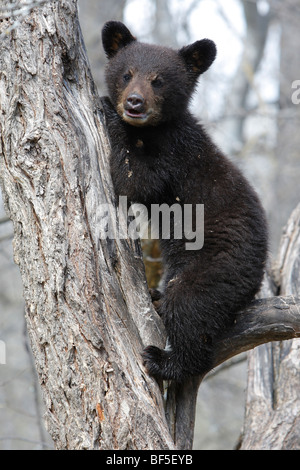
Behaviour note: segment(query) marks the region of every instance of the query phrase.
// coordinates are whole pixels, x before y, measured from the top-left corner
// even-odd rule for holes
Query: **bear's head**
[[[191,96],[200,75],[208,69],[216,57],[216,47],[213,41],[205,39],[196,42],[177,51],[170,48],[138,42],[122,22],[110,21],[104,25],[102,33],[103,46],[109,61],[106,70],[106,80],[110,97],[118,113],[124,121],[134,126],[155,126],[163,122],[175,119],[186,110]]]

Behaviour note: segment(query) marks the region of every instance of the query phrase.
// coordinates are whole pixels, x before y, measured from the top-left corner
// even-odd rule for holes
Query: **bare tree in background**
[[[241,449],[300,449],[300,380],[299,376],[300,352],[300,342],[295,340],[282,343],[273,343],[261,346],[249,354],[249,371],[244,430]],[[300,0],[291,0],[284,2],[272,0],[276,20],[280,22],[281,30],[280,77],[280,99],[278,115],[278,134],[275,152],[277,169],[274,187],[276,205],[273,216],[273,226],[278,239],[284,215],[299,202],[300,194],[299,186],[300,172],[300,139],[299,135],[300,115],[300,106],[295,106],[291,99],[292,90],[291,85],[300,75],[300,57],[294,43],[299,34]],[[300,277],[299,264],[300,256],[300,205],[291,216],[282,238],[278,257],[273,268],[274,285],[263,291],[263,295],[294,295],[299,297]]]
[[[46,406],[46,422],[57,449],[155,449],[190,448],[192,444],[195,397],[202,378],[192,380],[181,387],[169,386],[165,404],[158,386],[146,373],[141,362],[140,353],[145,344],[162,345],[165,339],[162,325],[150,304],[139,245],[127,240],[106,241],[98,238],[97,206],[109,202],[114,218],[113,197],[108,167],[109,147],[105,131],[105,120],[90,72],[78,22],[75,0],[65,0],[61,2],[52,1],[29,12],[15,29],[9,16],[0,26],[5,33],[0,48],[1,129],[0,172],[6,208],[14,224],[16,261],[19,265],[23,280],[27,323]],[[265,342],[299,336],[299,303],[297,293],[281,290],[282,295],[295,294],[287,297],[273,297],[254,303],[252,307],[238,316],[236,324],[228,336],[219,340],[216,365],[238,353]],[[294,264],[293,279],[299,274],[298,258],[299,235],[296,214],[288,230],[289,249],[285,251],[284,262]],[[298,425],[290,427],[286,448],[296,448],[299,438]],[[281,287],[290,276],[290,271],[282,270],[280,282]],[[251,421],[252,431],[260,424]],[[278,399],[279,406],[285,405]]]
[[[227,143],[227,150],[230,154],[238,152],[245,143],[244,131],[244,127],[247,116],[245,112],[247,108],[247,100],[249,93],[254,87],[254,78],[262,58],[266,42],[271,14],[261,15],[258,10],[256,2],[242,1],[241,3],[244,11],[246,23],[246,36],[244,40],[244,48],[241,60],[230,90],[229,90],[224,119],[225,123],[224,126],[226,133],[232,137]]]
[[[91,68],[93,70],[97,71],[93,78],[94,78],[99,94],[102,95],[106,93],[105,86],[103,82],[104,70],[106,62],[106,58],[103,50],[101,46],[101,28],[104,23],[112,19],[121,21],[123,18],[123,14],[126,2],[126,0],[93,1],[89,0],[80,1],[78,6],[81,26],[85,32],[85,42],[88,52],[88,56]]]
[[[286,2],[281,2],[277,0],[273,0],[276,17],[280,24],[281,28],[280,68],[279,109],[277,120],[277,139],[275,151],[276,173],[274,184],[275,199],[276,207],[274,211],[274,225],[277,229],[276,239],[280,237],[279,228],[284,222],[283,217],[295,207],[299,201],[300,195],[300,160],[299,156],[300,142],[300,135],[299,131],[300,121],[300,106],[294,104],[291,98],[293,92],[292,87],[293,82],[300,79],[300,57],[297,46],[299,40],[300,0],[289,0]]]

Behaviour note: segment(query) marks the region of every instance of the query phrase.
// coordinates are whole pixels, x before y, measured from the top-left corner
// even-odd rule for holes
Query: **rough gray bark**
[[[165,413],[159,386],[147,374],[142,365],[140,354],[145,344],[165,345],[165,337],[163,327],[150,302],[139,245],[129,240],[120,240],[116,233],[115,240],[109,242],[98,237],[101,221],[100,204],[114,202],[109,171],[109,144],[105,131],[105,118],[91,77],[78,22],[76,0],[52,1],[32,11],[19,26],[3,39],[0,46],[0,80],[1,102],[0,125],[0,172],[6,209],[14,225],[14,254],[22,275],[27,324],[47,411],[45,417],[48,429],[58,449],[155,449],[190,448],[192,444],[194,412],[197,390],[202,378],[192,379],[182,386],[171,385],[168,390]],[[257,322],[255,307],[241,314],[230,335],[230,343],[224,338],[219,343],[216,365],[241,351],[278,337],[277,326],[270,332],[270,311],[274,314],[283,300],[267,300]],[[295,311],[297,300],[291,302],[289,311],[280,309],[280,316],[273,315],[273,324],[280,324]],[[283,328],[284,338],[300,334],[295,321],[292,328]],[[118,215],[111,203],[110,209],[113,220]]]
[[[242,450],[300,450],[300,442],[300,340],[292,340],[283,342],[266,344],[256,349],[249,354],[249,368],[244,429],[241,446]],[[275,268],[274,276],[281,295],[288,295],[292,298],[300,295],[300,272],[299,268],[300,252],[300,204],[290,217],[282,238],[279,255]],[[263,295],[272,295],[272,289],[266,285]],[[299,304],[296,308],[295,313],[299,322],[300,309]]]
[[[120,241],[110,245],[97,239],[97,206],[112,199],[107,158],[109,150],[101,115],[96,98],[77,19],[76,2],[71,0],[51,3],[33,11],[24,22],[1,42],[1,177],[6,208],[14,224],[14,251],[23,279],[27,323],[46,406],[46,423],[57,449],[79,449],[172,448],[173,444],[167,428],[160,391],[154,380],[148,377],[142,367],[140,355],[144,342],[163,342],[156,326],[160,322],[150,309],[146,285],[140,282],[135,290],[126,287],[135,285],[143,263],[139,254]]]

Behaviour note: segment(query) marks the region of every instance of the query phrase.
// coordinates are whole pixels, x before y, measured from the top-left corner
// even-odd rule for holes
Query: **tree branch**
[[[285,297],[274,297],[267,299],[262,299],[254,301],[249,307],[238,314],[232,329],[227,332],[225,337],[220,340],[217,346],[216,361],[216,366],[230,358],[245,351],[252,349],[261,344],[273,341],[285,340],[300,337],[300,299],[290,296]]]

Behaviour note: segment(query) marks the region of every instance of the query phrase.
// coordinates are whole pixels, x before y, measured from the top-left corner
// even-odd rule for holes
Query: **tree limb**
[[[228,359],[236,355],[267,342],[285,340],[300,337],[300,299],[290,296],[284,297],[274,297],[267,299],[260,299],[255,301],[246,309],[241,312],[237,315],[233,326],[230,330],[226,332],[226,336],[220,340],[217,346],[215,365],[219,365]]]

